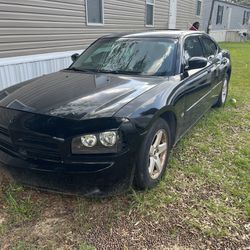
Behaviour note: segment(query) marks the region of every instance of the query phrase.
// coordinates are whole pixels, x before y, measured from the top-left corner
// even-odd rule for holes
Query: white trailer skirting
[[[239,42],[243,41],[247,39],[247,37],[244,38],[242,35],[244,33],[248,34],[248,31],[246,30],[212,30],[211,29],[210,34],[217,42]]]
[[[68,67],[72,62],[71,55],[75,53],[80,53],[83,51],[69,51],[65,52],[61,52],[36,55],[15,57],[5,58],[0,58],[0,90],[21,82],[37,77],[47,74],[55,72]]]

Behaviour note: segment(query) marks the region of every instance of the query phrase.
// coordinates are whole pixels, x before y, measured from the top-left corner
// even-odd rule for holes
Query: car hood
[[[91,74],[76,72],[65,70],[28,81],[15,86],[0,92],[0,106],[6,107],[14,109],[66,118],[77,119],[88,119],[100,117],[108,117],[112,116],[120,109],[128,103],[150,89],[162,82],[164,78],[158,77],[141,77],[106,74]]]

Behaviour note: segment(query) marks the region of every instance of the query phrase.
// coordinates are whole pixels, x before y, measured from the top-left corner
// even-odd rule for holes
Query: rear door
[[[185,96],[185,127],[188,128],[194,124],[210,107],[208,101],[209,97],[209,93],[211,89],[211,75],[210,77],[211,70],[211,66],[209,62],[206,67],[199,69],[187,70],[189,69],[183,69],[184,73],[183,74],[185,78],[184,80]],[[200,39],[200,35],[193,35],[187,37],[184,42],[183,47],[183,59],[184,67],[188,65],[188,60],[193,57],[205,57],[203,48]]]

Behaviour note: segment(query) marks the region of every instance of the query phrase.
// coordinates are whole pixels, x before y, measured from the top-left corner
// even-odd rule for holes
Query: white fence
[[[66,52],[61,52],[45,54],[26,56],[6,58],[0,58],[0,90],[21,82],[27,80],[47,74],[55,72],[68,67],[72,62],[71,55],[75,53],[80,53],[83,51],[68,51]]]

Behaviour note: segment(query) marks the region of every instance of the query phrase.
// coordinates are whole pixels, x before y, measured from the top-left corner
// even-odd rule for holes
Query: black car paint
[[[145,135],[152,124],[160,117],[169,114],[174,118],[176,126],[172,132],[176,131],[173,144],[182,137],[217,100],[222,87],[222,81],[231,70],[230,61],[226,52],[220,50],[216,56],[210,59],[207,66],[200,70],[186,71],[183,59],[183,43],[188,36],[200,36],[204,34],[196,32],[181,32],[175,36],[179,41],[176,64],[176,72],[174,76],[168,77],[146,77],[106,74],[90,74],[66,70],[22,83],[1,92],[0,96],[4,96],[0,102],[0,161],[18,182],[37,187],[58,191],[90,195],[100,195],[117,193],[128,188],[132,183],[137,153]],[[101,132],[117,128],[122,137],[122,146],[119,154],[77,155],[71,155],[71,141],[73,137],[83,134],[95,132]]]
[[[1,106],[15,109],[18,104],[20,109],[30,110],[35,113],[74,119],[91,119],[99,117],[110,117],[114,115],[116,111],[120,109],[130,101],[164,81],[164,79],[159,79],[155,77],[148,78],[128,76],[120,76],[108,74],[87,74],[79,72],[75,72],[70,70],[65,70],[35,79],[30,83],[23,86],[8,94],[1,102]]]

